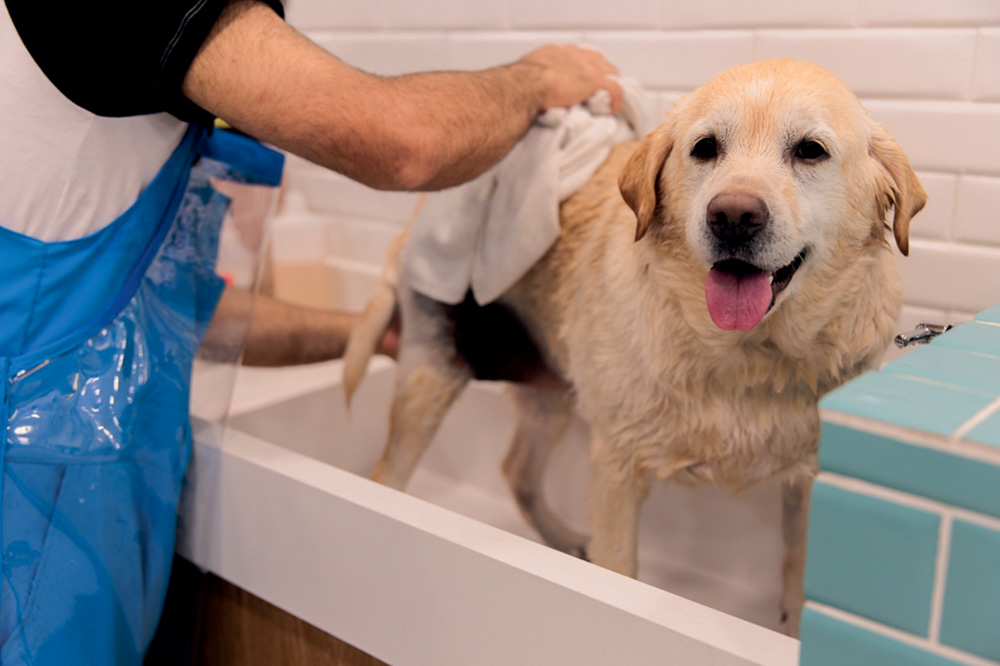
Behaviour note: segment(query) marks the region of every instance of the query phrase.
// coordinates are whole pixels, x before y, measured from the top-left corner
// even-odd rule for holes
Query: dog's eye
[[[815,141],[805,140],[798,144],[795,150],[795,157],[802,160],[817,161],[829,155],[822,145]]]
[[[691,156],[700,160],[710,160],[717,157],[717,145],[715,137],[706,137],[699,140],[694,146],[691,152]]]

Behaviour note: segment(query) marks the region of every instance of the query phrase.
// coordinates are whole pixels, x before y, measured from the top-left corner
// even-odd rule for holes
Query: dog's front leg
[[[782,485],[784,559],[782,574],[783,574],[782,623],[790,636],[797,637],[799,633],[799,628],[804,600],[804,580],[810,496],[813,477],[804,475]]]
[[[590,445],[591,471],[588,500],[589,504],[591,540],[588,546],[587,553],[590,560],[598,565],[632,577],[636,576],[638,567],[637,548],[639,514],[641,505],[648,493],[649,480],[627,453],[630,447],[616,447],[605,437],[594,431]]]

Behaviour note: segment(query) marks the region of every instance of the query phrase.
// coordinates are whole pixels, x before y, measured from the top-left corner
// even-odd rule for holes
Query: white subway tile
[[[925,207],[912,221],[910,231],[911,237],[942,240],[947,240],[951,238],[953,217],[955,206],[958,177],[952,174],[928,173],[919,173],[918,176],[928,196],[928,201]]]
[[[919,306],[973,312],[977,312],[1000,303],[1000,280],[996,279],[1000,272],[1000,249],[916,239],[911,242],[909,257],[901,259],[900,268],[903,278],[905,302]]]
[[[665,120],[668,112],[681,97],[681,93],[661,93],[646,91],[646,107],[649,114],[647,126],[644,131],[647,133],[653,130]]]
[[[878,97],[905,97],[967,99],[970,92],[977,31],[970,29],[879,30],[803,30],[763,31],[758,35],[755,58],[786,57],[814,62],[831,70],[859,95]]]
[[[664,26],[668,28],[713,28],[770,27],[846,27],[855,24],[858,0],[844,0],[836,2],[825,0],[770,0],[766,2],[748,2],[744,0],[717,0],[709,2],[667,0],[664,15]]]
[[[1000,24],[1000,3],[994,0],[861,0],[860,11],[860,22],[865,25],[898,26],[908,26],[925,25],[930,26]]]
[[[447,36],[448,50],[447,67],[451,69],[464,70],[477,70],[513,62],[534,49],[549,43],[562,44],[583,42],[583,33],[570,31],[558,32],[452,33]]]
[[[379,221],[342,214],[329,214],[325,219],[326,244],[329,249],[328,257],[337,260],[360,263],[375,268],[380,268],[385,264],[389,245],[401,230],[397,223]]]
[[[286,0],[285,5],[285,16],[289,24],[302,31],[345,28],[381,28],[385,26],[384,17],[388,0],[371,0],[367,2],[363,0],[340,2],[326,2],[319,0]]]
[[[586,41],[603,50],[619,68],[624,76],[635,78],[648,87],[680,91],[690,90],[700,85],[717,73],[751,59],[753,48],[753,33],[749,31],[707,31],[703,32],[663,32],[611,33],[595,32],[585,34]]]
[[[315,172],[328,173],[327,170],[305,159],[291,153],[285,153],[284,185],[288,193],[281,201],[282,207],[292,208],[294,212],[300,212],[303,207],[302,196],[299,190],[298,178]],[[279,211],[284,213],[284,208]]]
[[[903,332],[916,328],[920,323],[944,323],[947,318],[946,310],[909,305],[904,303],[904,305],[897,321],[897,327],[898,331]]]
[[[946,323],[956,326],[962,323],[966,323],[974,320],[977,313],[961,311],[959,310],[952,310],[947,313]]]
[[[919,102],[866,100],[865,105],[875,119],[883,124],[902,146],[915,168],[919,170],[954,172],[971,172],[979,174],[1000,176],[1000,104],[979,104],[956,102]]]
[[[959,181],[954,227],[956,240],[977,243],[985,243],[1000,246],[1000,178],[969,176],[962,176]]]
[[[651,122],[653,127],[657,126],[665,119],[666,115],[683,96],[683,93],[671,92],[663,92],[665,93],[653,94],[649,107],[651,114]]]
[[[280,263],[309,263],[320,264],[325,260],[327,253],[326,219],[320,215],[304,213],[294,213],[286,215],[279,215],[274,218],[270,239],[272,259]]]
[[[406,29],[426,28],[439,29],[493,29],[509,27],[508,7],[506,2],[493,2],[461,0],[435,0],[431,2],[415,2],[411,0],[394,0],[390,3],[391,9],[390,26]],[[362,4],[368,0],[353,0]]]
[[[1000,101],[1000,28],[980,30],[976,56],[976,68],[973,87],[973,99],[980,101]],[[1000,2],[994,2],[998,8],[1000,12]]]
[[[648,29],[660,25],[662,8],[659,4],[645,0],[617,0],[613,2],[558,0],[511,0],[511,22],[514,27],[520,29],[543,28],[569,28],[578,27],[627,28],[631,27]]]
[[[374,292],[380,272],[379,268],[361,265],[350,262],[342,262],[335,260],[328,260],[326,265],[329,282],[328,288],[331,300],[330,307],[335,310],[350,312],[361,312],[366,307]]]
[[[445,68],[447,57],[446,39],[442,33],[420,34],[388,34],[370,33],[364,34],[337,33],[316,35],[315,40],[320,46],[350,65],[375,74],[384,75],[394,75]]]
[[[292,0],[286,6],[286,15],[290,24],[303,30],[356,29],[485,29],[506,27],[508,22],[506,4],[499,2],[469,2],[465,0],[436,0],[432,3],[412,2],[405,0],[339,0],[332,2],[325,0]]]

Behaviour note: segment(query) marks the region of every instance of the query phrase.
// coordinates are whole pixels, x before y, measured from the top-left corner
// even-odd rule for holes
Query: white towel
[[[416,291],[443,303],[456,304],[464,300],[470,288],[478,304],[490,303],[506,291],[543,256],[559,236],[559,204],[583,186],[606,159],[613,145],[642,137],[648,129],[649,115],[643,90],[635,81],[622,79],[626,99],[621,114],[610,116],[610,95],[602,89],[583,105],[549,110],[540,115],[532,127],[503,160],[475,180],[458,187],[429,196],[412,230],[403,260],[407,281]]]

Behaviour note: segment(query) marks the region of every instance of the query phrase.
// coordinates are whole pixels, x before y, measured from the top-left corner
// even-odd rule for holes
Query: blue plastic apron
[[[0,665],[68,666],[140,664],[155,630],[163,603],[173,554],[178,497],[192,446],[187,404],[192,361],[224,284],[214,271],[220,226],[230,200],[211,189],[210,177],[277,186],[284,160],[281,155],[237,135],[192,128],[157,176],[128,211],[96,234],[68,242],[46,243],[0,228],[0,400],[6,438],[0,438],[2,580],[0,584]]]

